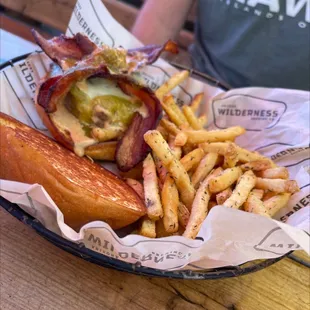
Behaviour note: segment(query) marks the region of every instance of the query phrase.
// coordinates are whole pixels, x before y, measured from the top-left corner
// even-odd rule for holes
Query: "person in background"
[[[230,85],[234,88],[252,86],[288,88],[306,90],[310,90],[310,0],[197,0],[197,19],[195,25],[195,41],[189,48],[194,68]],[[132,30],[133,34],[145,44],[161,44],[169,39],[175,39],[182,27],[194,2],[193,0],[146,0]]]

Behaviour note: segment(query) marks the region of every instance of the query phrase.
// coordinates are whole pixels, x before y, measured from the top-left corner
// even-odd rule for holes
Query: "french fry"
[[[166,141],[168,139],[169,135],[169,131],[161,124],[159,124],[156,129],[157,130],[159,131]]]
[[[208,120],[206,115],[203,115],[199,117],[198,120],[200,124],[201,128],[205,128],[204,127],[207,123]]]
[[[292,194],[299,191],[300,190],[296,181],[294,180],[273,179],[259,178],[257,178],[255,187],[259,189],[268,190],[277,193],[290,193]]]
[[[258,198],[258,199],[262,199],[264,195],[264,191],[260,189],[254,189],[250,192]]]
[[[164,97],[162,102],[161,103],[164,110],[169,117],[170,119],[175,125],[180,126],[183,124],[188,124],[187,120],[182,112],[175,102],[172,95],[168,95]]]
[[[218,205],[218,203],[214,201],[209,201],[208,206],[208,211],[209,213],[211,209],[217,205]]]
[[[166,230],[164,224],[163,219],[159,219],[161,220],[156,221],[156,238],[160,238],[172,236],[173,234],[174,233],[168,232]]]
[[[269,200],[264,201],[264,204],[268,214],[272,217],[281,209],[287,205],[291,195],[290,193],[281,193],[283,194],[275,195],[275,196],[268,199]]]
[[[154,220],[149,219],[147,215],[145,215],[142,219],[140,229],[138,230],[138,234],[149,238],[156,238],[156,224]]]
[[[191,107],[185,105],[185,106],[182,107],[183,114],[184,114],[190,126],[195,130],[203,129],[198,119],[191,108]]]
[[[247,198],[250,192],[254,187],[256,182],[256,177],[252,171],[250,170],[251,171],[247,171],[240,177],[238,182],[230,197],[223,203],[223,206],[230,208],[233,208],[238,209],[243,205]]]
[[[289,178],[289,174],[287,169],[284,167],[275,167],[277,168],[273,168],[267,169],[258,173],[257,175],[262,178],[275,179],[287,179]]]
[[[232,167],[236,166],[236,165],[238,161],[238,153],[234,143],[229,143],[225,153],[224,154],[224,160],[223,167],[224,169],[228,168],[232,168]]]
[[[162,119],[160,122],[161,125],[171,134],[176,135],[182,131],[172,122],[166,119]]]
[[[190,102],[190,107],[194,113],[198,111],[199,107],[203,97],[204,93],[199,93],[195,95],[191,103]]]
[[[167,168],[171,174],[176,184],[180,194],[181,200],[189,210],[190,209],[193,202],[195,195],[195,190],[191,182],[188,174],[181,163],[176,158]]]
[[[238,160],[243,163],[248,163],[250,162],[262,160],[266,160],[270,162],[271,167],[275,167],[276,165],[269,158],[265,157],[257,152],[252,152],[243,148],[242,148],[237,145],[236,146],[238,154]]]
[[[175,140],[175,145],[178,146],[184,146],[186,144],[187,140],[187,135],[182,131],[181,131],[176,135]]]
[[[168,144],[172,152],[176,159],[177,157],[178,161],[180,159],[182,155],[182,151],[181,147],[176,145],[175,140],[175,138],[173,136],[169,135]]]
[[[217,161],[218,157],[219,156],[215,153],[207,153],[200,162],[193,175],[192,176],[192,183],[195,189],[196,188],[197,188],[202,180],[206,178],[206,177],[214,167]]]
[[[270,198],[275,197],[273,196],[277,195],[277,193],[269,191],[266,191],[263,196],[262,200],[265,201],[269,199]]]
[[[188,171],[197,166],[200,162],[204,155],[204,151],[200,148],[196,148],[196,149],[185,155],[180,161],[181,163],[184,167],[186,171]]]
[[[182,164],[175,157],[171,151],[167,143],[158,131],[153,130],[148,132],[144,134],[144,140],[151,148],[156,154],[170,173],[173,178],[180,193],[181,199],[184,204],[189,208],[193,202],[195,194],[195,190],[191,183],[190,179]]]
[[[167,94],[177,86],[187,79],[189,75],[189,71],[184,71],[186,70],[178,72],[172,76],[156,90],[155,94],[159,100],[162,100],[165,95]]]
[[[239,126],[234,126],[236,127],[230,127],[226,129],[220,130],[208,131],[203,129],[199,130],[186,130],[185,133],[187,134],[188,138],[187,142],[194,144],[198,144],[207,142],[211,143],[212,142],[220,142],[229,140],[233,140],[237,137],[245,133],[245,129]]]
[[[190,215],[190,213],[186,206],[183,203],[179,202],[178,209],[178,220],[180,225],[184,228],[187,226]]]
[[[168,174],[164,183],[161,194],[163,210],[164,211],[163,222],[166,231],[169,233],[177,232],[179,228],[178,225],[178,215],[179,195],[178,190],[172,177]]]
[[[157,220],[163,216],[163,210],[160,198],[159,192],[158,181],[156,173],[156,169],[155,164],[151,155],[152,154],[148,154],[143,163],[143,182],[144,190],[145,202],[147,209],[147,213],[148,217],[152,220]]]
[[[242,172],[241,168],[237,167],[232,167],[234,168],[229,168],[223,171],[221,175],[211,179],[209,183],[209,189],[211,193],[217,193],[222,191],[226,189],[230,186],[235,183],[242,174]]]
[[[156,152],[152,152],[152,154],[155,164],[158,176],[161,183],[163,185],[165,181],[167,174],[168,173],[166,168],[164,166],[162,162],[155,153]]]
[[[91,157],[91,158],[96,160],[113,161],[115,160],[115,154],[117,143],[117,141],[111,141],[109,142],[104,142],[89,146],[85,149],[85,155]]]
[[[103,142],[112,140],[120,137],[124,130],[122,128],[116,127],[102,128],[98,127],[94,127],[91,132],[91,135],[100,142]]]
[[[244,204],[244,210],[251,213],[257,214],[270,218],[270,216],[268,213],[264,204],[260,199],[255,192],[252,191],[249,195],[245,203]]]
[[[183,154],[186,155],[192,151],[196,148],[195,145],[189,144],[187,144],[183,146],[182,149],[183,150]]]
[[[218,205],[222,205],[232,194],[232,190],[231,187],[229,187],[223,191],[218,193],[216,196],[216,201]]]
[[[222,172],[222,168],[218,168],[211,172],[210,174],[200,185],[198,189],[193,203],[191,212],[190,217],[183,236],[188,237],[186,238],[194,239],[197,235],[205,218],[206,218],[208,211],[208,205],[210,198],[210,193],[208,189],[208,185],[211,180]]]
[[[243,171],[251,170],[256,171],[260,171],[265,170],[271,168],[271,162],[272,161],[263,159],[261,160],[257,160],[248,162],[240,166]]]
[[[144,189],[142,184],[138,181],[133,179],[128,178],[126,179],[125,180],[125,181],[139,196],[143,201],[145,199],[144,194]]]

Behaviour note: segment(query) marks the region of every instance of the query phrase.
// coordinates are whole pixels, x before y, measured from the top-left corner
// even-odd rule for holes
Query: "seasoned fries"
[[[174,75],[155,92],[160,101],[165,113],[156,130],[151,130],[145,133],[144,140],[150,147],[152,151],[143,162],[143,187],[140,182],[130,179],[126,179],[127,184],[132,187],[145,202],[147,207],[147,215],[141,219],[139,234],[150,238],[158,238],[176,235],[180,235],[194,239],[198,234],[202,224],[210,210],[217,205],[237,209],[270,218],[287,205],[291,195],[300,190],[295,180],[289,180],[288,170],[284,167],[279,167],[270,159],[258,153],[242,148],[234,142],[236,138],[245,133],[245,129],[239,126],[231,127],[220,130],[209,130],[203,129],[207,122],[207,115],[197,115],[204,93],[197,94],[189,105],[184,105],[181,109],[176,103],[170,91],[184,81],[189,75],[189,71],[183,71]],[[112,152],[103,156],[112,158]],[[115,153],[116,141],[110,142],[114,147]],[[105,130],[100,128],[99,132]]]
[[[252,171],[246,171],[240,178],[235,188],[232,193],[232,195],[222,204],[226,207],[232,208],[239,209],[246,200],[250,192],[254,187],[256,182],[256,177]]]
[[[261,200],[256,194],[256,193],[252,191],[249,195],[245,203],[244,204],[244,210],[251,213],[257,214],[270,218],[270,216],[264,204]]]
[[[190,179],[188,175],[183,166],[178,159],[176,159],[168,145],[159,132],[154,130],[155,131],[148,131],[144,136],[145,142],[149,145],[159,158],[168,171],[170,172],[179,190],[182,202],[189,208],[190,208],[195,196],[195,190],[191,183]]]
[[[256,184],[255,187],[259,189],[267,190],[278,193],[290,193],[292,194],[299,191],[300,190],[296,181],[292,180],[272,179],[261,178],[257,178]]]
[[[123,129],[116,127],[112,127],[106,128],[94,127],[91,132],[92,136],[100,142],[103,142],[112,140],[120,137],[123,132]]]
[[[139,231],[138,230],[138,234],[149,238],[156,238],[156,225],[155,221],[151,220],[147,215],[142,218]]]
[[[217,162],[218,156],[216,153],[209,153],[203,157],[195,171],[193,175],[192,176],[192,181],[194,188],[197,188],[202,180],[206,178],[206,177],[214,167],[215,166]]]
[[[187,225],[189,220],[190,214],[189,210],[186,207],[183,203],[179,202],[178,209],[178,218],[180,225],[184,228],[186,228]]]
[[[289,178],[289,174],[287,169],[284,167],[277,167],[275,168],[267,169],[258,173],[258,176],[262,178],[275,179],[287,179]]]
[[[179,196],[177,188],[174,181],[172,177],[168,174],[164,183],[161,195],[162,203],[164,214],[163,219],[163,223],[166,230],[169,233],[177,232],[179,228],[178,221],[178,214]]]
[[[217,193],[222,191],[226,189],[230,186],[235,183],[242,174],[242,171],[240,167],[235,167],[233,168],[229,168],[223,171],[223,173],[219,176],[210,180],[209,185],[209,189],[211,193]]]
[[[194,200],[189,220],[183,235],[188,238],[194,239],[197,235],[203,222],[207,215],[208,211],[208,205],[211,195],[208,189],[208,185],[210,181],[221,173],[222,168],[218,168],[212,172],[200,185]]]
[[[85,155],[90,157],[95,160],[97,160],[114,161],[115,157],[115,153],[117,144],[117,141],[110,141],[108,142],[104,142],[96,144],[89,146],[85,149]]]
[[[195,130],[203,129],[198,119],[191,108],[192,107],[187,106],[183,106],[182,110],[190,126]]]
[[[271,217],[275,215],[279,210],[286,206],[290,198],[291,194],[289,193],[281,193],[283,194],[276,195],[273,197],[272,197],[265,201],[264,202],[265,207],[267,212]]]
[[[260,171],[265,170],[271,168],[271,162],[270,160],[266,160],[262,159],[264,160],[259,160],[251,161],[240,166],[243,171],[251,170],[256,171]]]
[[[228,187],[228,188],[221,192],[216,195],[216,201],[218,205],[222,205],[232,194],[232,190],[231,187]]]
[[[236,127],[231,127],[226,129],[220,130],[209,131],[201,129],[202,130],[186,130],[185,132],[188,137],[188,142],[194,144],[198,144],[206,142],[218,142],[230,140],[234,140],[237,137],[245,133],[245,129],[239,126],[234,126]]]
[[[152,220],[157,220],[163,216],[163,211],[160,197],[157,177],[155,164],[150,153],[146,158],[143,163],[143,178],[145,203],[147,208],[147,213],[148,217]]]
[[[189,75],[189,71],[185,71],[185,70],[175,74],[168,80],[157,89],[155,93],[159,100],[162,100],[165,95],[167,94],[177,86],[187,79]]]
[[[197,148],[184,156],[180,161],[181,163],[184,167],[186,171],[188,171],[197,166],[201,160],[203,158],[204,154],[203,150],[201,148]]]
[[[204,94],[203,93],[199,93],[195,95],[191,103],[190,102],[190,107],[194,113],[198,111],[200,104],[202,100]]]

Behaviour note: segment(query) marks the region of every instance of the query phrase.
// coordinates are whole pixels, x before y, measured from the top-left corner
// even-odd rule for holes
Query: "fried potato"
[[[190,104],[190,107],[194,113],[198,111],[199,107],[203,97],[204,93],[199,93],[197,94],[196,94]]]
[[[149,238],[156,238],[156,224],[154,220],[149,219],[147,215],[145,215],[142,219],[140,229],[138,230],[138,234]]]
[[[287,205],[291,195],[290,193],[283,193],[274,196],[265,201],[264,200],[264,204],[268,214],[272,217],[281,209]]]
[[[169,135],[168,144],[172,152],[176,159],[177,158],[179,161],[182,155],[182,151],[181,147],[176,145],[175,140],[175,138],[173,136]]]
[[[125,181],[139,196],[143,201],[145,199],[144,194],[144,189],[142,184],[138,181],[133,179],[128,178],[126,179],[125,180]]]
[[[269,158],[265,157],[257,152],[253,152],[240,147],[237,144],[236,146],[238,154],[238,160],[243,163],[247,163],[255,161],[266,160],[270,162],[271,167],[275,167],[276,165]]]
[[[178,215],[179,195],[178,190],[172,177],[168,174],[164,183],[163,188],[161,193],[161,197],[164,214],[163,219],[163,223],[166,231],[170,233],[177,232],[179,228],[178,225]]]
[[[117,147],[117,141],[111,141],[109,142],[104,142],[96,144],[89,146],[85,149],[85,155],[90,157],[93,159],[97,160],[110,161],[114,161],[115,159],[116,145]]]
[[[235,188],[232,193],[232,194],[223,204],[223,206],[231,208],[239,209],[243,204],[246,200],[250,192],[254,187],[256,182],[256,177],[252,171],[250,170],[251,171],[246,171],[240,178]]]
[[[287,192],[292,194],[299,191],[300,190],[296,181],[294,180],[271,179],[262,178],[257,178],[256,184],[255,187],[259,189],[268,190],[277,193],[283,193]]]
[[[192,151],[196,148],[196,146],[192,144],[187,144],[182,147],[183,153],[185,155],[186,155]]]
[[[186,144],[187,140],[187,135],[182,131],[181,131],[176,135],[175,140],[175,145],[178,146],[184,146]]]
[[[189,76],[189,71],[184,70],[184,71],[177,72],[177,73],[172,76],[163,84],[156,90],[155,94],[159,100],[162,100],[165,95],[167,94],[177,86],[187,79]]]
[[[188,171],[197,166],[200,162],[204,155],[204,151],[200,148],[197,148],[184,156],[180,161],[181,163],[184,167],[186,171]]]
[[[156,152],[152,152],[152,154],[155,164],[158,176],[161,183],[163,185],[165,181],[167,174],[168,173],[166,168],[164,166],[162,162],[155,153]]]
[[[226,129],[209,131],[203,129],[199,130],[186,130],[185,132],[188,137],[188,142],[194,144],[198,144],[206,142],[220,142],[229,140],[233,140],[237,137],[245,133],[245,129],[239,126],[234,126],[236,127],[230,127]]]
[[[222,191],[226,189],[230,186],[235,183],[242,174],[242,171],[240,167],[232,167],[234,168],[229,168],[223,171],[221,175],[214,178],[210,180],[209,185],[209,189],[211,193],[217,193]]]
[[[257,214],[270,218],[270,216],[268,213],[264,204],[261,200],[257,195],[256,193],[252,191],[249,195],[245,203],[244,204],[244,210],[251,213]]]
[[[269,160],[264,159],[260,160],[257,160],[248,162],[240,166],[243,171],[251,170],[256,171],[260,171],[265,170],[271,168],[271,161]]]
[[[273,196],[277,195],[277,193],[269,191],[266,191],[263,196],[262,200],[265,201],[269,199],[270,198],[275,197]]]
[[[187,225],[189,220],[190,214],[189,210],[187,208],[183,203],[179,202],[178,207],[178,220],[180,225],[184,228],[186,228]]]
[[[182,164],[175,157],[171,151],[167,143],[158,131],[152,130],[154,131],[148,131],[144,136],[145,141],[152,149],[160,159],[175,181],[177,187],[180,193],[181,200],[189,209],[193,201],[195,194],[195,190],[191,183],[190,179]]]
[[[262,178],[275,179],[287,179],[289,178],[289,174],[287,169],[284,167],[275,167],[277,168],[273,168],[267,169],[258,173],[257,175]]]
[[[216,201],[218,205],[222,205],[232,194],[232,190],[231,187],[229,187],[223,191],[218,193],[216,196]]]
[[[91,132],[91,134],[94,138],[100,142],[103,142],[113,140],[120,137],[123,133],[125,131],[121,128],[117,127],[112,127],[112,126],[108,128],[106,128],[94,127]]]
[[[204,127],[207,123],[208,120],[206,115],[203,115],[198,118],[198,122],[200,123],[201,128],[205,128]]]
[[[262,199],[264,195],[264,191],[260,189],[254,189],[250,192],[257,197],[257,198]]]
[[[156,238],[160,238],[172,236],[173,234],[174,233],[168,232],[166,230],[164,224],[163,219],[159,219],[161,220],[156,221],[155,226],[156,224]]]
[[[169,135],[169,131],[160,123],[157,127],[156,130],[159,131],[166,141],[167,140],[168,140]]]
[[[195,189],[196,188],[197,188],[202,180],[205,179],[208,174],[209,174],[216,164],[218,157],[219,156],[215,153],[209,153],[205,155],[200,162],[193,175],[192,176],[192,183]]]
[[[222,172],[222,168],[217,168],[201,183],[198,189],[193,203],[191,212],[190,217],[183,236],[193,239],[197,236],[202,224],[206,217],[208,212],[208,205],[211,195],[208,189],[208,185],[211,180]]]
[[[190,126],[195,130],[203,129],[198,119],[191,108],[192,107],[187,106],[183,106],[182,109],[183,113],[185,116]]]
[[[172,95],[168,95],[164,97],[162,102],[161,103],[164,110],[168,116],[169,118],[175,125],[180,126],[183,124],[188,124],[187,120],[182,112],[178,106],[175,102]]]
[[[236,165],[238,161],[238,154],[237,149],[234,143],[229,143],[225,153],[224,154],[224,160],[223,167],[224,169],[228,168],[232,168],[232,167],[236,166]]]
[[[166,119],[161,119],[160,124],[171,134],[176,135],[182,131],[172,122]]]
[[[147,209],[147,213],[148,217],[152,220],[157,220],[163,216],[163,210],[160,197],[159,190],[158,181],[156,173],[156,169],[155,164],[151,155],[152,154],[148,154],[143,163],[143,180],[144,192],[145,202]]]

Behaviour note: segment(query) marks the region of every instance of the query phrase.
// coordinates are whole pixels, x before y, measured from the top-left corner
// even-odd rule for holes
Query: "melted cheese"
[[[72,139],[74,143],[74,152],[79,156],[84,156],[84,151],[86,147],[91,145],[97,142],[96,140],[91,138],[87,137],[78,119],[72,114],[67,110],[63,103],[58,104],[56,112],[49,114],[53,122],[62,132],[66,131],[70,132]]]

